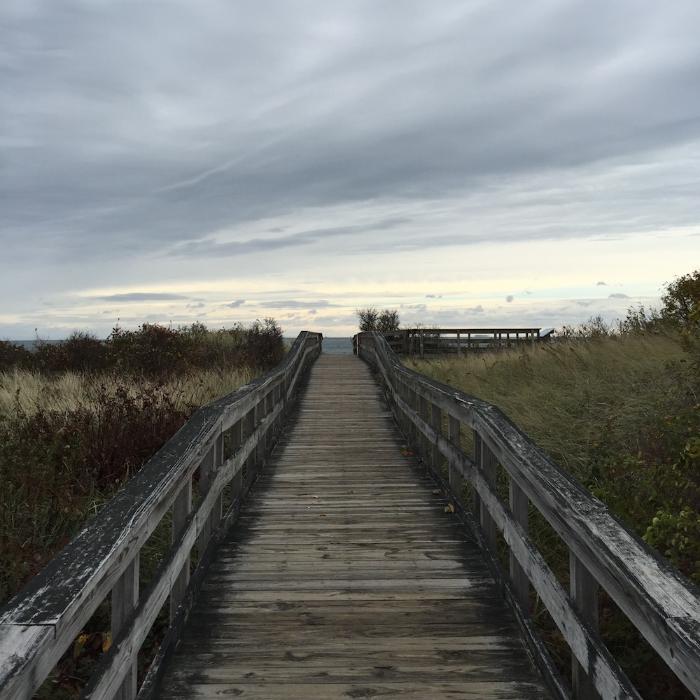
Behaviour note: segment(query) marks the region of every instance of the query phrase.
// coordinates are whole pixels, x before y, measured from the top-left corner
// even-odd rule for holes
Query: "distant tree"
[[[394,309],[392,310],[387,309],[382,311],[379,315],[377,323],[377,330],[383,333],[393,332],[399,330],[399,316],[398,311]]]
[[[368,307],[363,309],[358,309],[356,312],[359,322],[360,331],[379,331],[384,333],[399,330],[399,315],[397,310],[386,309],[379,312],[375,307]]]
[[[376,308],[372,307],[367,307],[367,308],[355,310],[358,317],[360,331],[372,331],[377,330],[377,326],[379,314]]]
[[[662,305],[661,314],[663,318],[686,328],[690,326],[693,322],[697,323],[700,312],[700,269],[677,278],[667,286],[665,293],[662,297]]]

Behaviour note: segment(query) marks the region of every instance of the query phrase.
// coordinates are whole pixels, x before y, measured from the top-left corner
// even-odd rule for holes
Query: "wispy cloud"
[[[131,293],[124,293],[100,296],[93,297],[94,299],[102,301],[123,303],[165,301],[180,300],[188,299],[188,297],[179,294],[167,293],[133,292]]]
[[[332,303],[327,300],[274,300],[259,302],[258,306],[265,309],[312,309],[338,307],[341,305]]]

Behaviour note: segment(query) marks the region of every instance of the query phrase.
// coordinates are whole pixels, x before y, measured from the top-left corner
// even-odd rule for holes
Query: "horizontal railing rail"
[[[605,645],[598,632],[598,594],[601,587],[695,697],[700,697],[700,603],[697,588],[613,517],[605,505],[564,472],[496,407],[404,367],[381,333],[359,333],[359,356],[375,368],[399,426],[417,453],[457,504],[467,481],[474,497],[470,509],[479,540],[499,577],[541,667],[557,695],[568,698],[570,689],[562,682],[536,632],[530,614],[530,586],[539,597],[571,650],[573,692],[577,698],[636,698],[640,696]],[[563,587],[528,533],[528,514],[532,505],[556,532],[569,550],[570,590]],[[498,465],[504,470],[508,483],[508,500],[499,496],[497,487]],[[500,564],[498,532],[508,547],[507,573]],[[472,431],[473,451],[470,455],[462,446],[463,426]]]
[[[549,339],[553,331],[544,332],[539,328],[407,328],[383,333],[388,344],[396,354],[424,357],[432,355],[461,354],[507,348]],[[357,352],[357,335],[354,339],[355,352]]]
[[[163,661],[176,640],[215,546],[230,527],[275,438],[306,370],[321,352],[322,335],[309,332],[300,333],[283,361],[273,370],[236,391],[198,410],[140,471],[91,519],[67,546],[0,611],[0,698],[31,698],[102,602],[110,597],[112,645],[95,670],[83,697],[127,699],[149,695],[156,685]],[[172,545],[146,592],[139,593],[139,553],[145,543],[167,513],[171,518]],[[170,627],[140,691],[137,687],[137,658],[141,646],[168,598],[170,611]],[[193,501],[193,477],[198,485],[199,503]],[[230,503],[224,508],[224,490]]]

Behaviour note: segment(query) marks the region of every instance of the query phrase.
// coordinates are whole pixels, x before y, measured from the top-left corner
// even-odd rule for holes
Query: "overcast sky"
[[[600,313],[611,319],[635,303],[653,303],[663,283],[700,265],[700,4],[697,0],[394,1],[388,0],[257,2],[221,0],[1,0],[0,23],[0,338],[62,337],[78,327],[105,335],[115,323],[204,321],[214,327],[273,315],[291,336],[304,327],[342,336],[355,329],[354,308],[367,305],[398,308],[404,324],[559,326]]]

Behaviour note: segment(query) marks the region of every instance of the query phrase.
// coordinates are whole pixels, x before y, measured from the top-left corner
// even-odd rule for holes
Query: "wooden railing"
[[[306,370],[321,352],[321,335],[302,331],[279,367],[240,389],[198,410],[180,431],[99,512],[69,544],[0,612],[0,698],[30,698],[104,600],[111,596],[112,645],[96,669],[83,697],[128,699],[149,696],[155,688],[164,662],[175,643],[216,545],[234,522],[242,502],[262,465]],[[139,592],[139,558],[141,548],[167,513],[171,517],[172,546],[145,592]],[[137,658],[141,646],[168,597],[170,625],[141,688],[137,689]],[[193,507],[193,477],[196,482],[199,502]]]
[[[531,344],[537,341],[549,339],[552,331],[542,334],[541,328],[411,328],[388,332],[383,334],[389,345],[396,354],[422,357],[435,355],[454,354],[458,355],[513,347],[524,343]],[[353,341],[356,355],[357,335]]]
[[[569,690],[556,671],[530,617],[531,587],[544,605],[571,650],[573,696],[581,698],[636,698],[640,697],[598,634],[598,590],[602,588],[695,697],[700,697],[700,602],[697,589],[613,517],[603,504],[557,466],[496,407],[405,368],[380,333],[360,333],[358,339],[360,357],[374,367],[396,419],[407,439],[459,508],[466,480],[473,494],[470,520],[478,522],[475,532],[504,587],[539,664],[557,696],[569,697]],[[570,584],[567,592],[528,535],[528,513],[534,506],[568,547],[570,560]],[[508,498],[501,498],[497,486],[500,465],[508,485]],[[472,434],[471,455],[463,447],[465,426]],[[499,547],[507,547],[507,564],[503,567]]]

